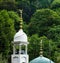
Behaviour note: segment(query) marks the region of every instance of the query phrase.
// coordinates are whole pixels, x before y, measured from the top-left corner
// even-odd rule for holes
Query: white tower
[[[22,20],[23,22],[22,15],[22,10],[20,10],[21,15],[21,19],[20,22],[21,20],[20,25],[20,30],[15,34],[13,42],[13,53],[11,57],[11,63],[28,63],[29,59],[28,60],[27,47],[28,43],[27,36],[23,31],[22,26]],[[18,46],[18,51],[16,51],[17,49]]]

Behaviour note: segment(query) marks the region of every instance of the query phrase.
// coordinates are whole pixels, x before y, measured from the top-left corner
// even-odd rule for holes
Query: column
[[[19,54],[21,54],[21,44],[19,44]]]
[[[27,44],[25,48],[26,53],[27,55]]]
[[[15,54],[15,43],[13,46],[13,54]]]

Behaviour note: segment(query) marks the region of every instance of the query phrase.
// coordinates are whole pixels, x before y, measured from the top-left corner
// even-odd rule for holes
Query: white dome
[[[29,42],[27,40],[27,36],[23,31],[21,28],[15,35],[14,38],[14,42]]]

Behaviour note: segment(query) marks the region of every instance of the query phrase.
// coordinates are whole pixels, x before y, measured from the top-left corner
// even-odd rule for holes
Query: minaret
[[[11,57],[11,63],[29,63],[28,60],[29,60],[28,57],[29,57],[27,53],[27,49],[28,41],[26,33],[23,32],[22,26],[23,22],[22,24],[23,20],[22,15],[22,10],[19,10],[21,15],[20,22],[20,30],[15,34],[14,39],[12,43],[13,43],[13,53]],[[17,50],[16,46],[17,48],[18,46],[18,52]]]
[[[40,46],[40,55],[42,58],[43,54],[43,47],[42,49],[43,45],[42,47],[42,41],[41,39]]]

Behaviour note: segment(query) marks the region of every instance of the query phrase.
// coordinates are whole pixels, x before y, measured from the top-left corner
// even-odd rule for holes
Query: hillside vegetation
[[[12,46],[13,46],[11,42],[13,39],[14,35],[19,29],[20,23],[19,25],[20,21],[20,16],[19,9],[23,9],[23,22],[24,20],[23,27],[24,31],[28,36],[29,43],[28,48],[28,54],[30,55],[29,58],[30,56],[29,60],[31,60],[39,56],[40,48],[40,42],[42,38],[43,42],[43,46],[44,56],[52,60],[56,63],[60,63],[60,0],[0,0],[0,56],[1,60],[0,58],[0,63],[10,63],[10,60],[12,52]]]

